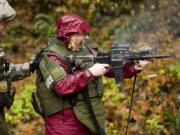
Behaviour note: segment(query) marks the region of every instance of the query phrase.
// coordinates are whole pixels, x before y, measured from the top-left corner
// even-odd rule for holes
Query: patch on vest
[[[54,81],[51,75],[49,75],[46,81],[46,85],[48,89]]]

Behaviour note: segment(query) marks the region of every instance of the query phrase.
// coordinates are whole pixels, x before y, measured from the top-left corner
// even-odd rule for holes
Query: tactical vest
[[[72,54],[77,55],[83,55],[92,54],[88,48],[84,46],[83,46],[79,52],[73,52],[67,49],[63,42],[57,39],[54,38],[49,41],[48,46],[44,51],[44,55],[42,59],[41,60],[39,68],[37,71],[37,78],[36,82],[37,90],[37,96],[40,103],[40,105],[42,113],[45,117],[48,116],[52,115],[67,108],[73,108],[78,120],[87,127],[88,127],[90,131],[94,134],[96,134],[96,128],[94,125],[93,121],[89,112],[85,101],[82,92],[80,92],[71,96],[64,96],[62,97],[58,95],[52,90],[56,82],[65,78],[67,73],[65,72],[63,68],[48,58],[47,54],[51,53],[55,53],[59,55],[60,57],[65,59],[68,55]],[[99,79],[95,78],[93,78],[88,84],[88,90],[91,101],[92,106],[98,122],[102,129],[103,129],[104,125],[104,120],[105,110],[103,105],[101,101],[101,98],[102,90],[100,90],[100,83]],[[70,101],[75,97],[76,97],[76,103],[71,103]]]

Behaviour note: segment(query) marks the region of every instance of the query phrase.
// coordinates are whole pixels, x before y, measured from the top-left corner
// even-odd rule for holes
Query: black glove
[[[34,59],[30,64],[30,71],[33,72],[39,67],[39,65],[38,61]]]
[[[41,59],[44,55],[43,52],[46,47],[44,48],[42,48],[38,54],[37,53],[35,57],[30,64],[30,71],[33,72],[37,69],[38,69]]]

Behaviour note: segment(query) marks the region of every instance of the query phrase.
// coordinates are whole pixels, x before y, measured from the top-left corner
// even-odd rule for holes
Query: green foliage
[[[165,127],[161,124],[159,123],[161,123],[160,116],[158,115],[153,115],[149,117],[146,121],[147,124],[149,125],[150,129],[162,129]]]
[[[171,74],[174,76],[177,76],[177,79],[180,79],[180,63],[176,63],[171,65],[170,65],[169,69]]]
[[[1,43],[1,46],[4,50],[8,50],[12,49],[12,45],[9,43]]]
[[[124,94],[119,91],[119,85],[116,84],[114,80],[115,79],[105,78],[104,76],[103,81],[103,82],[105,86],[104,92],[105,91],[103,95],[103,101],[106,101],[110,99],[112,102],[114,106],[119,106],[120,102],[120,100],[124,98],[125,96]]]
[[[52,16],[44,14],[41,13],[41,14],[36,15],[35,20],[36,21],[33,27],[33,31],[34,33],[39,35],[40,36],[50,37],[51,36],[54,34],[56,29],[55,24],[55,20]]]
[[[115,127],[114,123],[109,122],[107,126],[107,129],[108,133],[106,134],[111,135],[117,135],[118,132],[117,131]]]
[[[123,26],[122,26],[119,28],[115,29],[114,35],[115,39],[115,40],[119,41],[118,40],[124,43],[125,42],[126,43],[130,37],[132,33],[131,34],[131,29],[129,27],[129,20],[128,19],[124,19],[123,22]]]
[[[160,131],[164,128],[164,125],[162,124],[161,123],[160,115],[159,115],[153,114],[155,115],[151,115],[148,119],[147,117],[146,122],[148,130],[147,132],[152,134],[155,135],[157,134],[158,135]]]
[[[35,88],[35,86],[31,84],[26,84],[22,90],[21,90],[20,94],[17,94],[19,95],[15,97],[15,100],[12,107],[11,106],[11,110],[6,113],[6,119],[9,124],[14,125],[15,123],[15,125],[22,122],[26,122],[30,120],[34,117],[35,117],[35,113],[31,104],[31,94],[32,92]]]
[[[165,122],[167,123],[164,123],[168,126],[169,126],[170,129],[173,134],[174,135],[175,135],[180,132],[180,112],[174,113],[169,109],[165,109]]]
[[[6,33],[7,31],[7,35],[13,37],[11,38],[15,38],[17,36],[21,35],[22,37],[21,33],[22,35],[26,30],[25,26],[24,26],[22,21],[19,21],[12,26],[7,28]]]

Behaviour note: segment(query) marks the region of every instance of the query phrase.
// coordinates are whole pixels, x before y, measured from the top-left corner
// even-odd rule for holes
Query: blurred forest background
[[[34,56],[55,32],[55,20],[59,17],[66,13],[73,12],[82,16],[93,26],[90,35],[91,39],[98,44],[102,50],[109,50],[113,41],[118,41],[132,45],[132,48],[137,49],[145,45],[152,47],[156,52],[173,54],[173,57],[169,59],[157,60],[150,64],[147,69],[138,75],[137,80],[132,112],[128,134],[131,135],[180,135],[180,7],[180,0],[9,0],[11,5],[16,9],[17,15],[15,19],[7,25],[3,46],[7,53],[7,57],[8,61],[16,63],[22,63],[27,61],[31,61]],[[21,81],[13,83],[17,89],[15,101],[11,109],[7,111],[6,116],[10,130],[12,135],[44,135],[43,119],[35,113],[30,102],[32,93],[35,89],[35,74]],[[105,92],[102,100],[107,109],[106,118],[106,126],[108,130],[108,135],[123,135],[127,120],[133,80],[127,80],[123,85],[116,85],[113,79],[103,78],[105,86]]]

